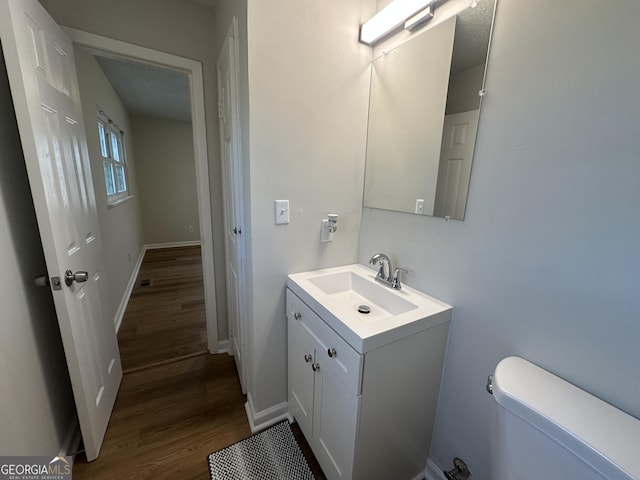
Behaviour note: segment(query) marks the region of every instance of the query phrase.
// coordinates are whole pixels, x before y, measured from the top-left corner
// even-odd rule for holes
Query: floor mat
[[[248,438],[210,454],[208,458],[211,480],[314,480],[314,477],[300,448],[296,441],[288,421],[286,420]]]

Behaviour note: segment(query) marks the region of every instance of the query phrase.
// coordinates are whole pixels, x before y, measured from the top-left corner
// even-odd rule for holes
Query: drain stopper
[[[358,312],[364,314],[369,314],[371,311],[370,307],[366,305],[362,305],[358,306]]]

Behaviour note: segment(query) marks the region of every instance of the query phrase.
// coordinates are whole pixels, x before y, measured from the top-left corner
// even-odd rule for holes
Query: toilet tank
[[[552,374],[521,358],[508,356],[497,365],[492,382],[493,394],[497,403],[494,414],[491,449],[492,480],[597,480],[640,479],[640,421]]]

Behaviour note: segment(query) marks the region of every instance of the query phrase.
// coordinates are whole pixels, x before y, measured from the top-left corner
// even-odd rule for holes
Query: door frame
[[[67,27],[62,27],[74,44],[90,48],[115,59],[126,59],[180,71],[188,75],[190,84],[190,94],[197,191],[203,271],[208,348],[211,353],[218,353],[219,347],[216,291],[215,284],[214,251],[210,196],[209,167],[207,149],[203,73],[202,64],[197,61],[136,45]]]

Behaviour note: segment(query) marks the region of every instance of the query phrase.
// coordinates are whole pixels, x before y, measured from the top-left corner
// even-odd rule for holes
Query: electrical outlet
[[[417,199],[416,201],[415,210],[415,214],[423,214],[424,212],[424,199]]]
[[[188,231],[189,233],[193,233],[194,231],[194,227],[195,226],[192,225],[188,226]]]

